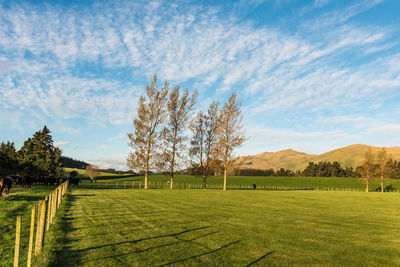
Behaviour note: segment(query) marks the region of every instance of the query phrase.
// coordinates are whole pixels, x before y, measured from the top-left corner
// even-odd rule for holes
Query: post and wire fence
[[[36,205],[32,205],[30,217],[30,225],[29,229],[23,229],[22,224],[22,215],[18,215],[16,219],[16,232],[15,236],[14,259],[13,263],[14,267],[25,265],[25,259],[26,261],[26,266],[30,267],[32,264],[32,256],[40,254],[44,246],[45,237],[50,228],[50,225],[54,223],[58,208],[59,208],[68,189],[69,184],[68,180],[61,184],[50,193],[44,200],[40,200]],[[21,245],[28,243],[28,247]],[[26,241],[28,242],[21,242]]]
[[[227,190],[255,190],[278,191],[304,191],[308,190],[317,191],[332,191],[355,192],[365,192],[365,188],[353,187],[331,187],[327,186],[323,187],[313,186],[292,186],[286,185],[278,186],[249,184],[227,184]],[[144,181],[115,180],[109,179],[111,180],[101,180],[91,183],[84,183],[79,185],[80,188],[97,189],[140,189],[144,188]],[[203,183],[174,182],[174,189],[203,189]],[[170,185],[168,181],[148,181],[148,189],[169,189]],[[223,184],[211,184],[207,183],[206,188],[209,189],[223,189]],[[399,193],[399,189],[393,188],[386,191],[387,192],[394,192]]]

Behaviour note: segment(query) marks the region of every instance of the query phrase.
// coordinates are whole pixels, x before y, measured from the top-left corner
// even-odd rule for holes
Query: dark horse
[[[9,177],[3,177],[5,178],[0,178],[0,198],[2,195],[3,190],[5,190],[5,193],[7,197],[9,193],[9,192],[12,187],[12,179]]]

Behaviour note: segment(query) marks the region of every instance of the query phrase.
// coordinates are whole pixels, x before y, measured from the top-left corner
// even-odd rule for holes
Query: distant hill
[[[69,157],[63,156],[61,156],[61,160],[62,164],[63,167],[70,168],[85,169],[89,164],[83,161],[77,160],[74,159]]]
[[[256,155],[239,157],[235,162],[242,168],[267,169],[278,169],[282,168],[294,170],[303,170],[309,162],[331,161],[329,162],[337,161],[341,163],[343,167],[355,167],[360,166],[365,153],[368,149],[369,146],[361,144],[356,144],[333,150],[319,155],[308,154],[303,152],[299,152],[291,149],[274,152],[266,152]],[[396,160],[400,160],[400,147],[386,147],[387,152],[392,159]],[[373,153],[375,153],[382,148],[381,147],[377,147],[371,146]]]

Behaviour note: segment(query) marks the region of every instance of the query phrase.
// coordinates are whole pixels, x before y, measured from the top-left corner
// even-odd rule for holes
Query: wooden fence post
[[[47,214],[46,229],[47,232],[49,229],[50,222],[50,218],[52,203],[52,195],[51,193],[48,197],[48,201]]]
[[[38,223],[37,229],[35,253],[36,256],[40,252],[43,246],[44,236],[45,223],[46,207],[46,201],[40,201],[41,205],[40,212],[38,215],[39,219],[38,217],[40,223]]]
[[[40,252],[39,248],[39,244],[40,234],[39,232],[41,228],[40,226],[41,222],[40,217],[41,217],[41,213],[43,201],[41,199],[38,204],[38,208],[37,225],[35,245],[35,255],[36,255]]]
[[[20,244],[21,230],[21,222],[22,218],[21,216],[17,216],[16,223],[16,234],[15,245],[14,262],[14,267],[18,267],[19,263]]]
[[[133,180],[132,185],[132,189],[134,189],[134,186],[135,182]]]
[[[116,181],[116,189],[118,189],[118,181]]]
[[[30,235],[29,238],[28,256],[27,263],[27,267],[30,267],[31,265],[31,260],[33,249],[33,243],[34,233],[35,215],[36,210],[35,212],[36,205],[32,206],[31,217]]]
[[[58,191],[58,195],[57,208],[58,209],[61,203],[61,189],[59,188],[56,190]]]
[[[57,189],[56,189],[53,191],[53,195],[52,199],[53,197],[52,211],[51,222],[53,222],[53,220],[56,214],[57,206]]]

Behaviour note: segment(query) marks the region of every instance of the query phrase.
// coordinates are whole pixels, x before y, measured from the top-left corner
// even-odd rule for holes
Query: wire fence
[[[68,181],[66,181],[50,193],[44,200],[40,200],[36,205],[32,206],[30,214],[18,215],[16,219],[15,235],[10,231],[4,232],[5,234],[2,239],[4,246],[2,252],[6,255],[14,255],[13,262],[13,267],[22,266],[26,266],[30,267],[32,263],[32,255],[39,255],[43,248],[46,234],[49,230],[51,224],[53,224],[57,213],[57,209],[59,208],[68,189]],[[13,245],[12,239],[15,240]],[[2,259],[4,255],[0,255]]]
[[[332,191],[355,192],[365,192],[365,189],[361,188],[347,187],[348,188],[340,187],[323,187],[301,186],[271,186],[267,185],[245,184],[232,184],[227,186],[227,190],[257,190],[280,191],[295,191],[293,190],[302,191],[306,190],[321,191]],[[99,189],[139,189],[144,188],[145,185],[143,181],[119,181],[108,180],[104,181],[98,181],[90,183],[83,183],[79,185],[79,188]],[[173,189],[204,189],[202,183],[192,183],[174,182]],[[170,182],[154,182],[148,181],[148,189],[170,189]],[[224,185],[220,184],[207,184],[205,189],[218,189],[222,190]],[[399,189],[392,188],[385,191],[386,192],[394,192],[399,193]]]

